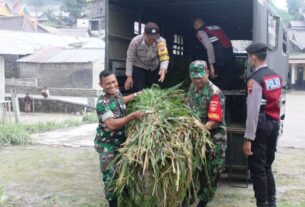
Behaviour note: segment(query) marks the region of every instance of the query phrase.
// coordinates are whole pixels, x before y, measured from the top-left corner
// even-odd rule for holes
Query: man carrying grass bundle
[[[205,207],[207,203],[212,200],[216,190],[222,167],[224,162],[226,145],[226,131],[224,117],[224,106],[225,102],[224,97],[220,89],[216,86],[208,79],[209,75],[207,65],[205,61],[197,60],[190,64],[189,71],[192,82],[188,92],[188,102],[193,112],[209,130],[211,134],[211,139],[216,148],[207,150],[207,164],[209,176],[202,175],[202,181],[200,184],[200,189],[198,193],[198,197],[200,201],[198,207]],[[206,180],[208,176],[210,180]]]
[[[95,148],[99,154],[101,168],[101,172],[103,175],[103,180],[105,188],[105,193],[110,206],[116,206],[116,197],[112,189],[108,189],[108,183],[112,179],[113,173],[113,169],[108,168],[108,164],[114,159],[117,154],[117,150],[121,147],[121,144],[125,141],[126,137],[125,132],[125,127],[130,121],[139,119],[143,117],[144,113],[139,111],[134,112],[128,115],[127,114],[125,102],[126,103],[133,100],[137,93],[124,97],[122,95],[118,89],[118,83],[116,77],[113,72],[105,70],[101,72],[99,77],[100,79],[100,85],[103,89],[104,93],[98,99],[96,109],[99,121],[99,125],[96,131],[96,137],[94,141],[95,145]]]

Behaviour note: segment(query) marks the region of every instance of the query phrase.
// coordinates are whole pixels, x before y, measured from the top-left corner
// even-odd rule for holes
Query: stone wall
[[[50,93],[50,96],[63,96],[82,97],[97,97],[99,93],[100,90],[90,89],[81,89],[63,88],[48,88]],[[6,93],[10,93],[11,88],[12,89],[18,94],[24,94],[28,93],[32,95],[40,95],[42,88],[34,87],[26,86],[28,87],[22,86],[6,86],[5,89]]]
[[[38,78],[38,87],[42,88],[46,86],[52,88],[86,88],[88,89],[93,88],[93,80],[92,67],[93,69],[92,63],[19,63],[20,77],[25,78]]]
[[[19,57],[18,55],[5,55],[3,56],[5,60],[5,78],[18,78],[19,76],[19,72],[18,67],[16,61],[16,60],[20,58]]]
[[[33,99],[34,111],[34,112],[53,113],[81,113],[84,111],[89,112],[91,112],[95,111],[94,107],[90,107],[83,105],[79,104],[75,104],[64,102],[58,100],[44,99]],[[19,101],[20,111],[24,111],[24,98],[19,98]],[[31,108],[32,111],[33,107],[33,105]]]
[[[5,85],[8,86],[20,86],[24,87],[28,86],[33,87],[38,87],[38,80],[35,78],[5,78]]]

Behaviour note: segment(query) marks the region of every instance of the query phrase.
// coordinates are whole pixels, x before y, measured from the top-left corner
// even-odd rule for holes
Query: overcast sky
[[[286,0],[272,0],[273,2],[277,7],[281,9],[285,9],[286,10],[287,9],[287,5]]]

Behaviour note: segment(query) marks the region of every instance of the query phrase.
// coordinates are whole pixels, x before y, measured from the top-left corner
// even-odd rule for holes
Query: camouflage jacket
[[[122,128],[117,130],[112,131],[106,127],[104,121],[109,118],[120,118],[126,116],[127,113],[125,104],[121,93],[119,91],[116,97],[105,94],[101,95],[98,99],[96,107],[96,111],[98,116],[99,124],[96,131],[96,139],[100,143],[107,143],[111,144],[118,145],[122,144],[125,140],[125,127]]]
[[[223,127],[225,126],[224,115],[224,110],[225,98],[221,91],[211,82],[209,81],[207,85],[205,85],[203,89],[199,91],[197,89],[195,85],[193,84],[192,83],[189,89],[188,94],[189,105],[193,111],[194,115],[200,118],[201,122],[204,124],[210,120],[214,121],[219,122],[219,127]]]

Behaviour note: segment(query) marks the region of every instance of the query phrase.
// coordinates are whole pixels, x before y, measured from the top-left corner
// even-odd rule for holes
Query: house
[[[104,33],[105,17],[105,0],[87,0],[87,6],[84,13],[85,13],[83,20],[83,21],[87,21],[85,20],[88,19],[88,25],[89,31],[91,36],[101,37]]]
[[[76,47],[79,45],[83,48],[97,48],[102,49],[105,47],[105,43],[101,39],[95,38],[90,38],[70,36],[62,34],[39,33],[35,32],[26,32],[10,30],[0,30],[0,56],[3,56],[5,59],[5,78],[12,78],[16,79],[20,78],[20,73],[17,64],[16,60],[21,58],[27,55],[33,54],[40,49],[46,47]]]
[[[7,1],[0,1],[0,16],[10,16],[12,15],[9,7],[6,2]]]
[[[29,9],[25,6],[19,3],[18,1],[14,0],[0,0],[0,16],[30,16],[30,12]]]
[[[66,88],[99,89],[99,74],[104,68],[104,50],[100,48],[74,48],[52,47],[48,47],[40,50],[29,56],[17,60],[19,66],[20,78],[36,78],[38,82],[38,87]]]
[[[25,16],[8,16],[4,17],[0,17],[0,30],[11,30],[27,32],[40,32],[45,33],[48,32],[43,29],[38,27],[37,23],[35,20],[31,20],[29,17]]]
[[[299,21],[290,21],[289,25],[288,26],[288,35],[290,44],[289,45],[289,57],[290,73],[290,77],[291,81],[290,84],[292,88],[301,89],[305,89],[305,13]]]

